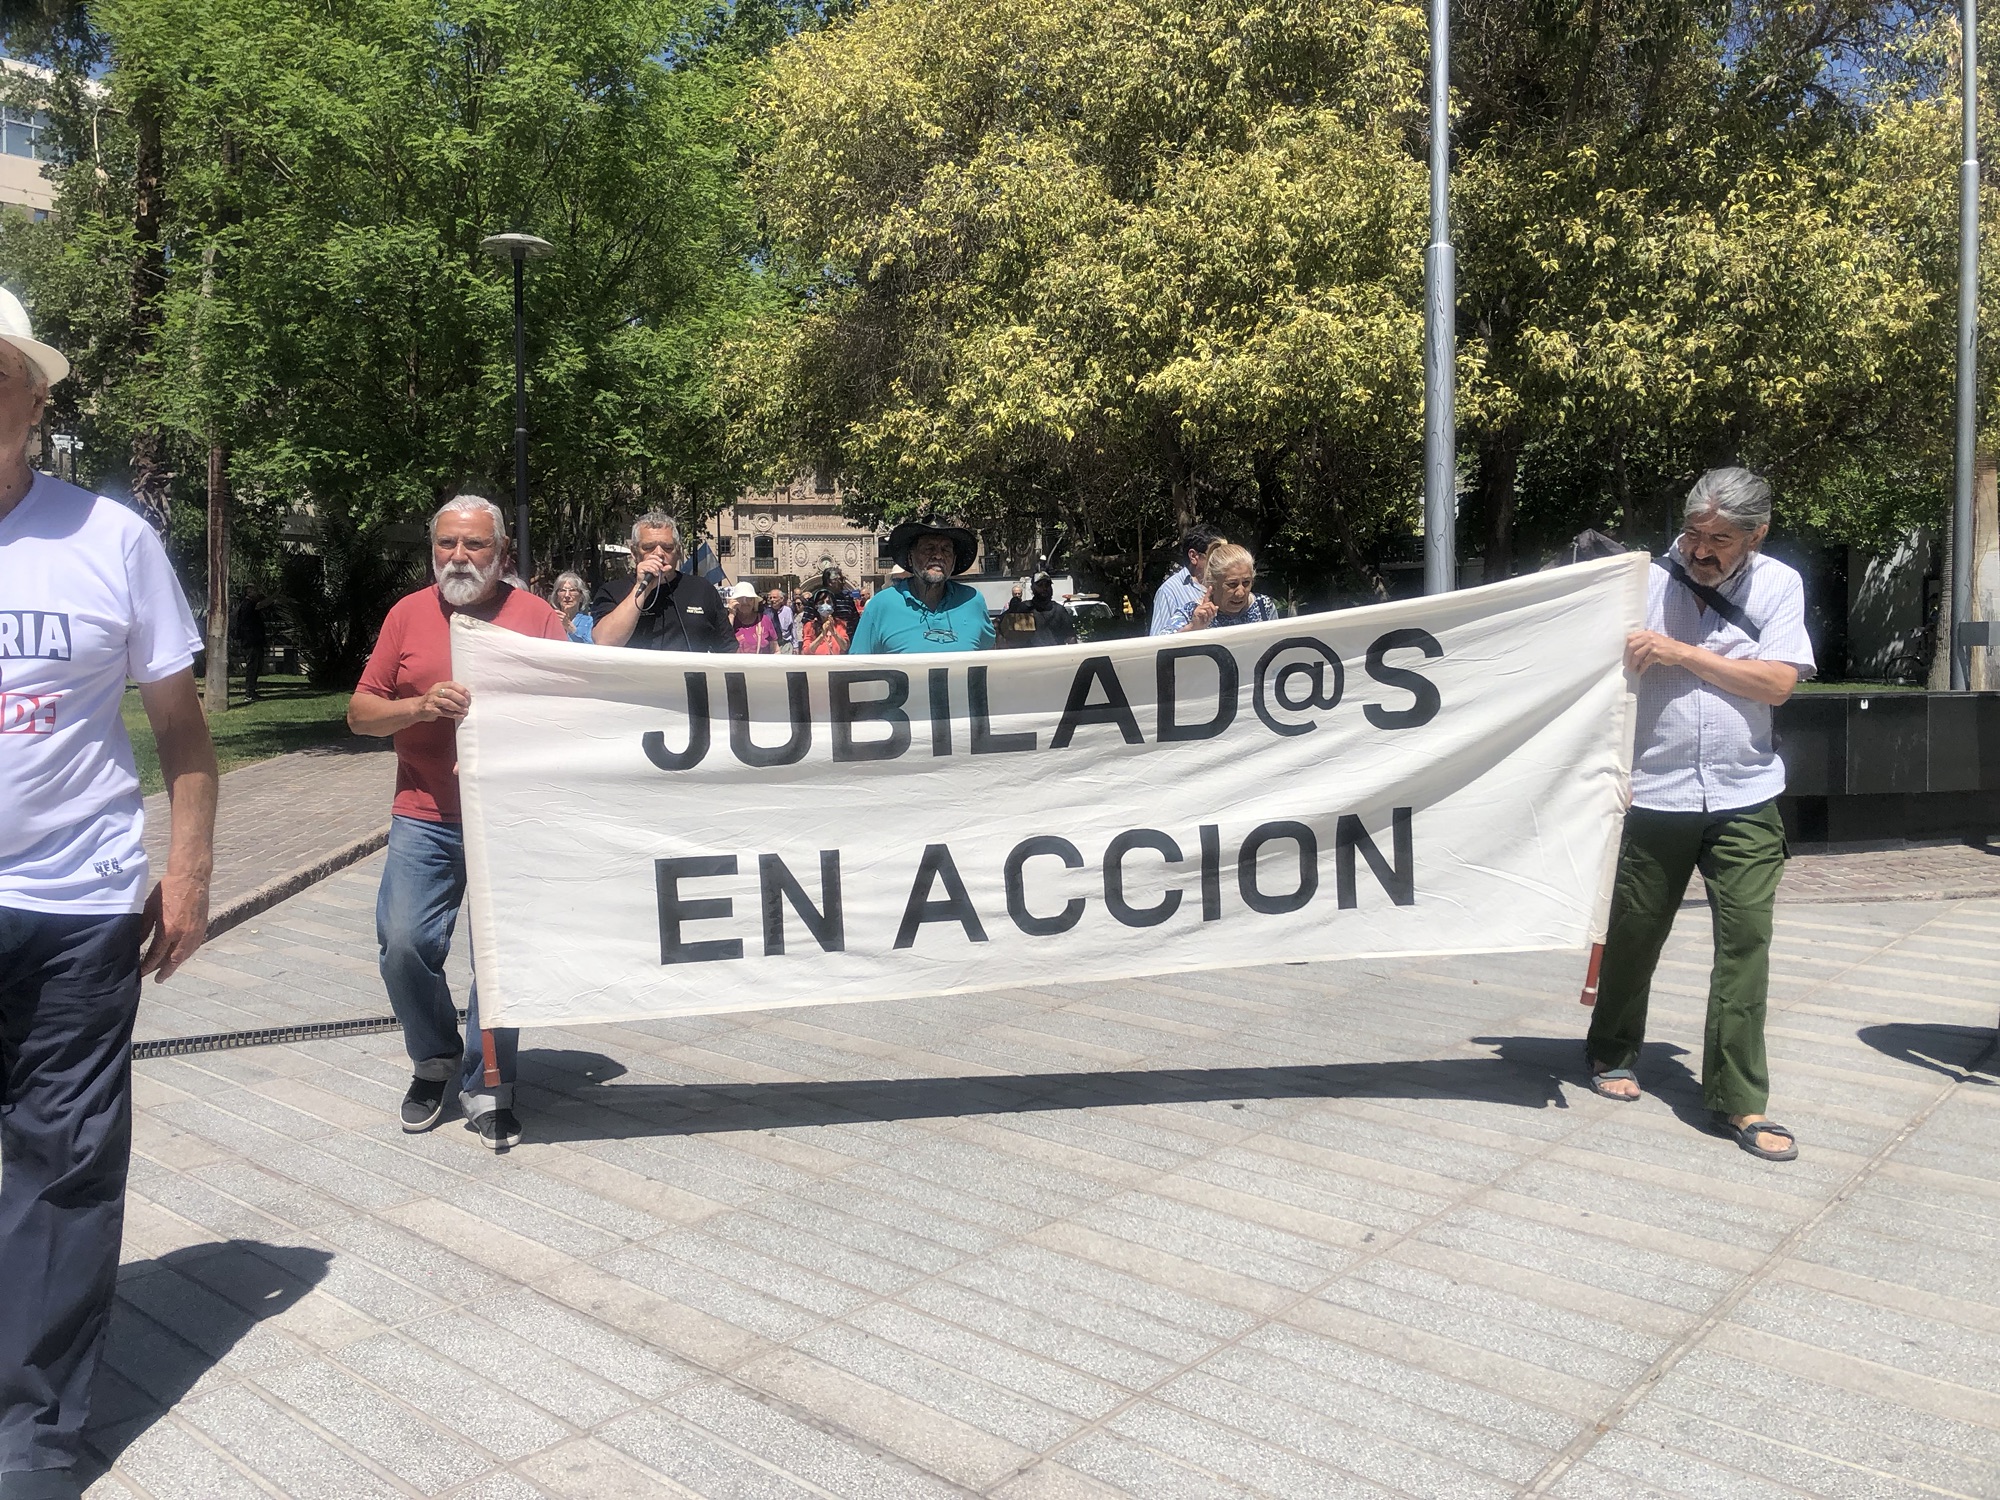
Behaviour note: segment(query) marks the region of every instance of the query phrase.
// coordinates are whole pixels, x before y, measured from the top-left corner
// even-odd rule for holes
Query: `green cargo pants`
[[[1764,1031],[1774,900],[1787,853],[1782,822],[1773,803],[1753,807],[1721,812],[1664,812],[1633,807],[1627,814],[1587,1051],[1594,1064],[1611,1070],[1632,1067],[1643,1043],[1652,977],[1694,869],[1700,868],[1708,887],[1714,934],[1714,958],[1708,1002],[1702,1070],[1704,1102],[1714,1111],[1729,1115],[1762,1114],[1769,1099]]]

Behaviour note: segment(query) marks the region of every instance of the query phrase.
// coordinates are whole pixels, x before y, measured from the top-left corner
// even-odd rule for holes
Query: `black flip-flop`
[[[1611,1091],[1602,1087],[1603,1082],[1611,1080],[1629,1080],[1637,1084],[1636,1073],[1630,1069],[1612,1069],[1600,1072],[1593,1071],[1591,1077],[1591,1088],[1601,1097],[1624,1103],[1637,1102],[1642,1094],[1624,1094]]]
[[[1739,1126],[1732,1123],[1726,1115],[1716,1115],[1712,1127],[1716,1133],[1734,1138],[1741,1149],[1761,1159],[1778,1162],[1794,1160],[1798,1154],[1795,1134],[1788,1128],[1772,1120],[1759,1120]],[[1769,1150],[1758,1145],[1755,1137],[1765,1133],[1780,1135],[1790,1144],[1778,1151]]]

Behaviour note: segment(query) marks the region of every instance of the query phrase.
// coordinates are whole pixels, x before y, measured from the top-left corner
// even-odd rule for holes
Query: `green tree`
[[[762,294],[745,257],[752,225],[737,187],[739,101],[757,42],[699,7],[647,0],[361,0],[330,9],[301,0],[106,0],[92,12],[114,59],[105,81],[114,107],[157,100],[161,149],[159,333],[144,358],[130,357],[139,310],[118,308],[109,286],[147,258],[131,209],[141,145],[127,128],[105,173],[73,168],[50,225],[9,229],[0,252],[75,351],[100,425],[113,432],[166,431],[182,487],[199,483],[211,443],[225,446],[245,551],[267,556],[284,525],[311,517],[319,597],[303,600],[327,675],[350,673],[379,610],[380,558],[442,495],[462,486],[511,493],[512,319],[507,269],[478,250],[483,235],[516,227],[544,235],[560,253],[530,270],[528,293],[538,557],[567,560],[593,545],[609,515],[641,502],[707,508],[734,494],[734,476],[715,438],[712,349]],[[745,7],[742,23],[770,29],[782,11]]]
[[[732,348],[730,388],[736,441],[746,450],[841,473],[873,514],[948,509],[990,525],[1063,527],[1136,586],[1147,556],[1196,514],[1220,518],[1260,549],[1283,533],[1294,556],[1320,550],[1361,563],[1375,538],[1408,525],[1417,421],[1423,183],[1408,137],[1422,60],[1420,17],[1408,8],[1301,0],[1257,7],[1238,0],[957,0],[882,0],[846,22],[782,48],[755,96],[758,143],[750,180],[773,239],[772,271],[794,299]]]
[[[1068,520],[1124,565],[1197,510],[1312,570],[1365,574],[1369,553],[1416,523],[1426,37],[1416,8],[1383,0],[1112,0],[884,0],[850,21],[782,48],[758,94],[752,187],[772,237],[771,268],[791,299],[730,350],[729,408],[742,450],[839,472],[873,511],[955,506],[982,520]],[[1950,32],[1901,0],[1461,0],[1457,15],[1455,217],[1460,248],[1459,374],[1465,542],[1496,574],[1588,523],[1621,525],[1636,540],[1654,540],[1673,494],[1711,463],[1740,458],[1777,477],[1790,522],[1857,539],[1935,511],[1946,427],[1955,204]]]
[[[1522,526],[1531,551],[1588,524],[1619,524],[1632,540],[1658,542],[1673,498],[1710,464],[1747,461],[1775,478],[1790,519],[1859,538],[1910,506],[1883,507],[1885,481],[1907,501],[1934,489],[1950,391],[1955,109],[1940,93],[1949,53],[1921,14],[1878,0],[1833,0],[1812,6],[1648,0],[1465,0],[1455,190],[1461,250],[1462,435],[1474,484],[1464,538],[1487,558],[1489,577],[1512,571]]]

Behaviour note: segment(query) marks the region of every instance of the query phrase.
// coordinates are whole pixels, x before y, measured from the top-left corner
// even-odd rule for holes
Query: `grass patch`
[[[260,679],[260,701],[235,704],[224,714],[211,720],[210,727],[222,771],[305,748],[349,739],[344,717],[350,696],[348,691],[322,692],[310,687],[303,677],[266,675]],[[136,686],[127,688],[123,702],[123,718],[132,743],[144,795],[163,790],[156,745]]]

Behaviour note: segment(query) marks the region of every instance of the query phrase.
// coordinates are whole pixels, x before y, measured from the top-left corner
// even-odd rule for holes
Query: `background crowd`
[[[841,655],[846,653],[942,649],[1025,648],[1075,643],[1080,635],[1076,614],[1055,595],[1055,578],[1043,569],[1017,583],[1005,608],[990,612],[976,591],[951,581],[971,568],[978,544],[967,528],[916,521],[897,527],[885,546],[894,560],[886,608],[896,614],[913,598],[926,619],[915,645],[892,633],[862,631],[864,616],[879,593],[871,582],[850,587],[841,569],[828,565],[811,586],[780,584],[761,592],[749,579],[736,581],[725,594],[689,569],[678,521],[656,510],[637,518],[630,533],[635,570],[592,591],[580,573],[564,570],[544,591],[508,574],[510,584],[548,599],[572,642],[757,654]],[[1280,617],[1279,605],[1256,589],[1256,561],[1250,550],[1198,524],[1181,535],[1177,565],[1155,594],[1146,633],[1161,634],[1261,622]],[[939,544],[930,578],[917,554],[927,538]],[[946,612],[956,617],[948,629],[938,622]]]

